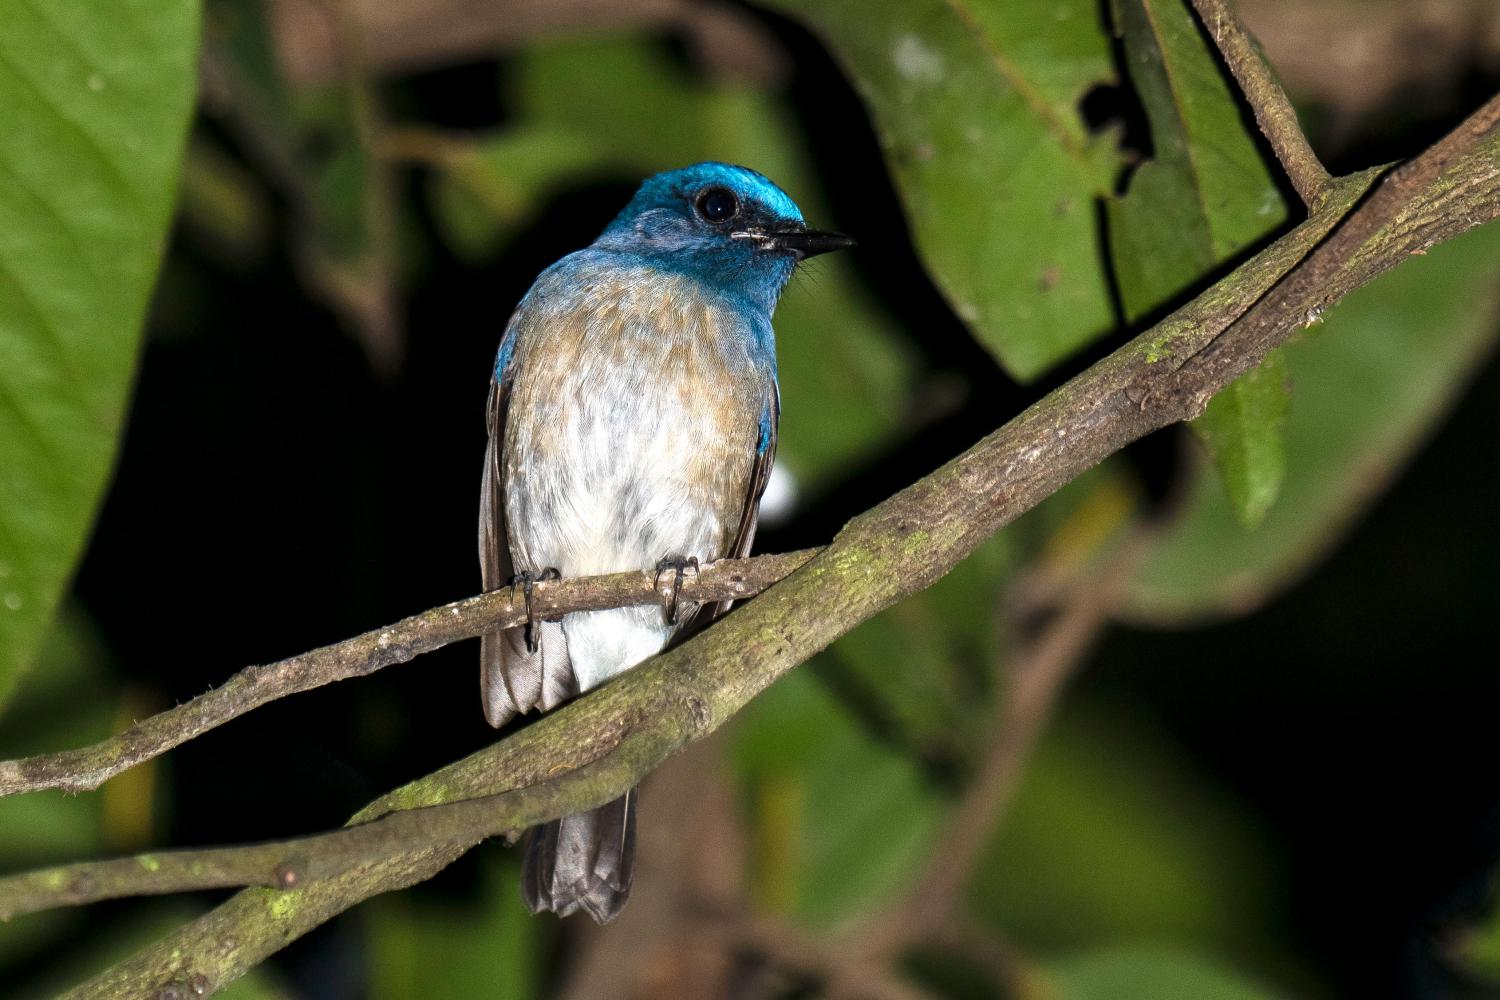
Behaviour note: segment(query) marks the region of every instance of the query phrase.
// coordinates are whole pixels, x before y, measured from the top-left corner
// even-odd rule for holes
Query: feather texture
[[[512,317],[498,351],[488,402],[488,436],[480,504],[479,552],[485,589],[504,587],[513,575],[556,570],[566,577],[651,569],[666,557],[707,561],[748,554],[756,531],[758,506],[775,458],[779,402],[771,311],[800,259],[849,244],[847,237],[808,230],[795,203],[769,180],[741,166],[706,163],[652,177],[591,247],[564,258],[541,274]],[[497,726],[524,712],[549,709],[614,677],[660,651],[694,619],[727,611],[728,602],[705,609],[683,604],[673,625],[656,606],[581,612],[533,625],[530,649],[523,627],[482,636],[482,696],[487,719]],[[606,805],[535,828],[527,834],[522,892],[533,911],[586,912],[601,922],[614,918],[629,896],[633,869],[635,792]]]
[[[541,277],[513,318],[491,390],[479,536],[485,588],[504,587],[515,571],[559,570],[565,577],[651,568],[667,556],[695,557],[704,562],[748,551],[755,529],[755,514],[774,456],[774,432],[778,411],[773,359],[762,352],[742,313],[691,278],[595,250],[569,256]],[[699,610],[684,604],[678,626],[667,625],[660,607],[637,607],[566,615],[561,622],[537,622],[535,652],[527,649],[524,627],[498,631],[482,638],[482,694],[486,717],[495,726],[529,710],[545,711],[656,654]],[[533,910],[585,911],[601,922],[612,919],[629,895],[634,841],[634,793],[604,807],[537,827],[527,834],[522,891]]]

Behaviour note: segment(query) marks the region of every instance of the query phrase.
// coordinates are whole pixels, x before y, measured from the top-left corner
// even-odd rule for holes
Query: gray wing
[[[767,438],[756,459],[748,485],[745,502],[735,537],[726,556],[730,558],[745,558],[750,552],[757,528],[760,503],[770,477],[776,453],[779,421],[779,388],[773,381],[771,397],[768,401],[768,419]],[[706,613],[708,621],[719,617],[732,607],[734,601],[724,601],[712,606]]]
[[[635,788],[620,798],[588,812],[565,817],[531,829],[525,837],[521,890],[530,912],[554,911],[562,918],[583,909],[600,925],[615,918],[629,898],[633,879],[636,829]]]
[[[516,715],[536,709],[547,710],[578,693],[561,622],[537,622],[534,631],[538,649],[528,651],[524,627],[494,630],[481,636],[481,695],[485,716],[492,726],[500,726]],[[510,393],[509,371],[499,373],[491,382],[487,406],[488,439],[484,461],[478,531],[478,546],[483,590],[490,591],[507,587],[514,574],[505,514],[503,454],[506,416]],[[507,336],[517,336],[514,322]]]

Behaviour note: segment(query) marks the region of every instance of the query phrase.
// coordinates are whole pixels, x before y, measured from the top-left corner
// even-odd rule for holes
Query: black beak
[[[840,233],[824,231],[800,229],[770,230],[765,235],[769,248],[792,252],[800,260],[821,254],[855,246],[854,238]]]

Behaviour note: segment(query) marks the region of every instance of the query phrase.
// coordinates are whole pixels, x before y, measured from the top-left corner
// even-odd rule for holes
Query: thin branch
[[[1310,209],[1326,190],[1332,179],[1311,147],[1300,125],[1294,108],[1266,61],[1258,44],[1241,23],[1229,0],[1192,0],[1198,15],[1219,49],[1252,110],[1258,125],[1303,203]]]
[[[523,790],[510,790],[445,804],[389,813],[380,819],[322,834],[242,846],[158,852],[117,859],[76,863],[0,878],[0,920],[46,909],[114,898],[215,888],[260,886],[288,890],[339,876],[354,868],[440,843],[467,848],[489,837],[516,832],[572,809],[561,805],[583,796],[599,806],[611,797],[595,789],[613,787],[624,759],[606,757],[611,747],[602,747],[599,760],[571,770],[549,782]]]
[[[1482,114],[1390,178],[1360,208],[1352,208],[1371,182],[1368,174],[1335,182],[1307,221],[1170,317],[1053,392],[943,467],[853,521],[802,567],[714,627],[506,739],[380,799],[359,816],[362,821],[400,810],[507,792],[513,817],[574,813],[622,793],[671,752],[714,731],[764,688],[853,627],[939,579],[989,537],[1105,457],[1146,434],[1197,414],[1210,396],[1259,362],[1265,351],[1301,330],[1309,310],[1336,300],[1417,250],[1464,232],[1500,213],[1500,136]],[[446,841],[379,858],[296,893],[249,889],[77,989],[74,996],[153,997],[168,983],[189,981],[201,992],[217,989],[310,928],[368,896],[426,877],[464,849]],[[1338,243],[1350,255],[1329,265],[1314,247]],[[482,810],[474,819],[495,828],[495,815]],[[1321,279],[1309,289],[1309,270]]]
[[[364,899],[426,881],[462,855],[467,848],[461,845],[433,844],[412,852],[354,868],[339,876],[295,890],[252,889],[243,891],[172,935],[176,952],[151,957],[143,969],[131,958],[90,982],[61,994],[62,1000],[98,1000],[115,997],[138,997],[142,1000],[203,997],[215,992],[267,957]]]
[[[518,591],[500,590],[444,605],[344,641],[273,663],[244,668],[222,686],[136,724],[120,734],[84,748],[0,762],[0,796],[54,788],[74,793],[95,789],[106,780],[271,701],[338,681],[363,676],[494,628],[521,624],[528,618],[524,600]],[[626,573],[539,583],[534,587],[533,606],[538,617],[558,617],[566,612],[658,603],[664,597],[652,573]],[[715,562],[683,580],[681,600],[702,603],[751,597],[808,561],[815,549],[784,554]]]
[[[884,917],[850,935],[867,956],[888,961],[937,930],[954,927],[961,893],[1018,785],[1026,764],[1061,693],[1109,622],[1117,598],[1145,551],[1149,532],[1140,528],[1109,554],[1107,562],[1087,582],[1074,586],[1042,633],[1018,652],[1009,672],[1008,686],[991,729],[992,734],[966,792],[930,855],[931,861],[904,902],[886,908]]]
[[[1145,396],[1158,391],[1172,392],[1191,417],[1201,413],[1227,371],[1233,378],[1261,362],[1267,353],[1286,339],[1285,316],[1301,315],[1303,327],[1311,324],[1339,299],[1412,255],[1424,253],[1433,246],[1500,216],[1500,140],[1500,95],[1496,95],[1455,129],[1422,154],[1388,173],[1376,188],[1303,262],[1234,324],[1216,333],[1187,357],[1168,362],[1175,376],[1167,381],[1153,374],[1158,388],[1144,388]]]

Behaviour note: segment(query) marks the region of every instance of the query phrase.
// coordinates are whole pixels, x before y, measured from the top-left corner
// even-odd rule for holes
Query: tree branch
[[[508,589],[487,593],[435,608],[357,637],[270,664],[246,667],[220,687],[136,724],[120,734],[84,748],[0,762],[0,796],[54,788],[75,793],[95,789],[106,780],[274,700],[341,680],[363,676],[461,640],[475,637],[492,628],[519,625],[528,619],[525,603],[518,591]],[[536,584],[532,601],[537,617],[556,617],[566,612],[658,603],[664,597],[651,573],[631,572]],[[807,561],[816,550],[711,563],[684,579],[680,595],[682,601],[702,603],[751,597]]]
[[[1258,125],[1303,203],[1310,209],[1330,185],[1331,178],[1308,142],[1298,122],[1296,112],[1263,56],[1258,44],[1241,23],[1229,0],[1192,0],[1199,17],[1217,46],[1252,110]]]
[[[124,858],[71,864],[0,878],[0,920],[53,907],[136,895],[159,894],[213,888],[261,886],[289,890],[344,874],[355,867],[435,844],[449,844],[466,849],[486,838],[519,831],[573,809],[571,803],[586,798],[595,806],[611,800],[624,758],[605,757],[614,746],[600,746],[601,759],[568,771],[556,780],[521,790],[510,790],[444,804],[394,812],[374,821],[316,835],[242,846],[147,853]]]
[[[1260,363],[1269,351],[1287,339],[1286,316],[1301,314],[1303,326],[1313,323],[1340,298],[1414,254],[1422,254],[1436,244],[1498,217],[1500,206],[1500,95],[1496,95],[1452,132],[1422,154],[1390,172],[1368,198],[1290,274],[1233,325],[1219,332],[1176,365],[1172,381],[1156,377],[1157,387],[1145,390],[1173,392],[1191,417],[1201,413],[1209,398],[1229,381]]]
[[[1310,316],[1411,254],[1500,214],[1500,142],[1489,106],[1431,151],[1389,176],[1362,206],[1354,208],[1374,177],[1369,173],[1334,182],[1308,220],[1161,323],[1067,383],[937,471],[849,523],[830,544],[781,582],[707,631],[503,741],[382,798],[355,818],[362,822],[394,811],[512,792],[504,800],[476,808],[475,823],[490,830],[585,809],[625,791],[674,750],[715,730],[769,684],[861,622],[939,579],[990,536],[1102,459],[1145,434],[1200,413],[1207,400],[1304,326]],[[305,930],[375,893],[411,883],[442,867],[478,835],[471,830],[463,842],[446,841],[376,858],[293,894],[250,889],[79,988],[79,997],[147,997],[168,983],[186,981],[215,990]]]
[[[865,955],[882,960],[899,958],[902,950],[919,941],[925,929],[953,925],[959,897],[1002,814],[1017,789],[1027,760],[1052,712],[1054,704],[1109,621],[1118,597],[1145,551],[1150,532],[1138,528],[1113,551],[1087,582],[1073,588],[1042,633],[1020,650],[1009,670],[1007,688],[971,783],[947,823],[929,863],[905,901],[887,909],[885,918],[876,920],[850,936]]]

